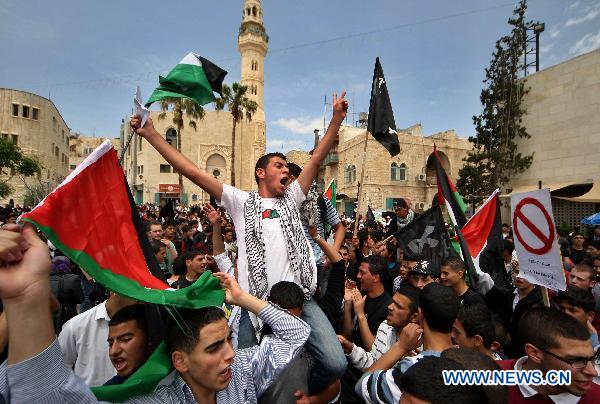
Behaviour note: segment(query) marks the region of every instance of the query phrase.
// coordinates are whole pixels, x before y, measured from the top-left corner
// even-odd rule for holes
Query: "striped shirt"
[[[373,372],[366,372],[357,383],[355,387],[355,392],[368,403],[399,403],[402,392],[396,381],[410,367],[426,356],[440,356],[441,352],[426,350],[415,356],[409,356],[405,357],[393,367],[387,370],[377,370]]]
[[[328,225],[332,228],[340,222],[339,216],[336,210],[328,199],[324,197],[325,207],[325,219],[321,218],[321,213],[320,209],[317,209],[316,214],[317,217],[315,223],[318,233],[321,237],[325,237],[325,225]],[[312,248],[315,257],[315,261],[318,265],[323,263],[325,254],[318,245],[316,241],[312,238],[308,232],[308,223],[302,220],[303,227],[307,238]]]
[[[354,345],[351,353],[347,355],[350,362],[355,368],[364,372],[374,364],[384,353],[388,351],[398,338],[396,331],[392,326],[388,325],[387,320],[381,323],[379,327],[374,341],[370,351],[368,352],[364,349],[358,346]]]
[[[273,329],[273,334],[265,337],[259,346],[238,350],[231,368],[232,378],[227,388],[217,393],[217,403],[233,404],[256,403],[258,398],[270,385],[283,369],[300,351],[310,333],[310,326],[300,319],[288,313],[274,305],[270,304],[259,312],[258,316]],[[19,403],[97,403],[98,401],[82,380],[74,375],[64,362],[59,346],[56,341],[44,351],[36,356],[18,364],[7,366],[6,361],[0,367],[0,401]],[[191,390],[183,380],[178,372],[174,371],[159,383],[153,393],[129,399],[126,403],[135,404],[183,403],[190,404],[196,403]]]

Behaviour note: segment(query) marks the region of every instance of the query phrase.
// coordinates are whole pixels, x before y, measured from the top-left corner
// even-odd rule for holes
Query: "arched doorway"
[[[435,166],[435,154],[431,153],[427,159],[426,168],[426,185],[433,185],[437,184],[437,180]],[[452,175],[450,162],[448,156],[443,152],[438,150],[437,152],[441,160],[442,166],[448,175],[450,176]]]

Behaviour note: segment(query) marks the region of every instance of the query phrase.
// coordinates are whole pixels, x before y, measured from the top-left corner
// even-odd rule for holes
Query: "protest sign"
[[[560,257],[557,233],[552,214],[550,191],[545,189],[511,195],[512,224],[514,235],[514,242],[520,267],[520,272],[519,276],[535,284],[555,290],[566,290],[566,282]]]

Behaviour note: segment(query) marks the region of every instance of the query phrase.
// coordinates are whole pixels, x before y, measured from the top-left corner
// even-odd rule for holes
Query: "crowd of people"
[[[335,139],[348,107],[344,96],[334,98],[332,122],[304,168],[288,163],[281,153],[266,154],[256,162],[255,175],[259,191],[245,192],[223,183],[202,170],[166,142],[154,129],[151,119],[141,129],[138,117],[132,117],[131,126],[177,170],[213,196],[215,204],[185,207],[173,203],[161,208],[148,204],[138,206],[152,252],[164,278],[173,289],[188,288],[208,271],[213,273],[225,291],[225,303],[240,309],[225,312],[221,307],[175,310],[131,299],[104,288],[51,244],[42,241],[31,225],[19,226],[13,210],[2,212],[0,236],[0,296],[4,306],[0,319],[0,403],[46,402],[85,403],[98,401],[90,387],[124,385],[144,366],[160,344],[164,344],[173,371],[145,394],[119,400],[134,403],[398,403],[551,403],[600,402],[598,337],[600,300],[600,227],[593,228],[588,236],[576,231],[561,238],[560,245],[568,287],[564,292],[550,292],[550,306],[544,305],[543,290],[520,276],[520,266],[509,225],[502,226],[502,251],[496,254],[498,266],[482,260],[481,267],[497,284],[483,295],[469,281],[466,265],[458,255],[447,258],[438,268],[426,257],[407,256],[392,236],[418,216],[407,201],[399,200],[393,215],[378,222],[359,218],[359,225],[337,213],[329,201],[316,191],[315,174]],[[452,385],[444,382],[442,370],[514,370],[570,370],[573,379],[567,385]]]

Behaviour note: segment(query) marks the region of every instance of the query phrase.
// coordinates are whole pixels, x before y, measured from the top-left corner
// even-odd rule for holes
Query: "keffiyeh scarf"
[[[397,217],[398,230],[402,229],[404,227],[414,219],[414,211],[410,210],[409,211],[406,217],[404,218]]]
[[[292,270],[300,279],[306,299],[310,299],[316,289],[316,282],[311,261],[310,247],[304,233],[299,214],[295,201],[287,193],[282,197],[277,199],[274,209],[279,212],[281,225],[285,237],[286,251]],[[265,262],[266,246],[262,231],[262,216],[263,206],[262,199],[257,191],[252,191],[244,204],[245,239],[248,263],[248,276],[250,293],[258,298],[266,300],[269,288]]]

